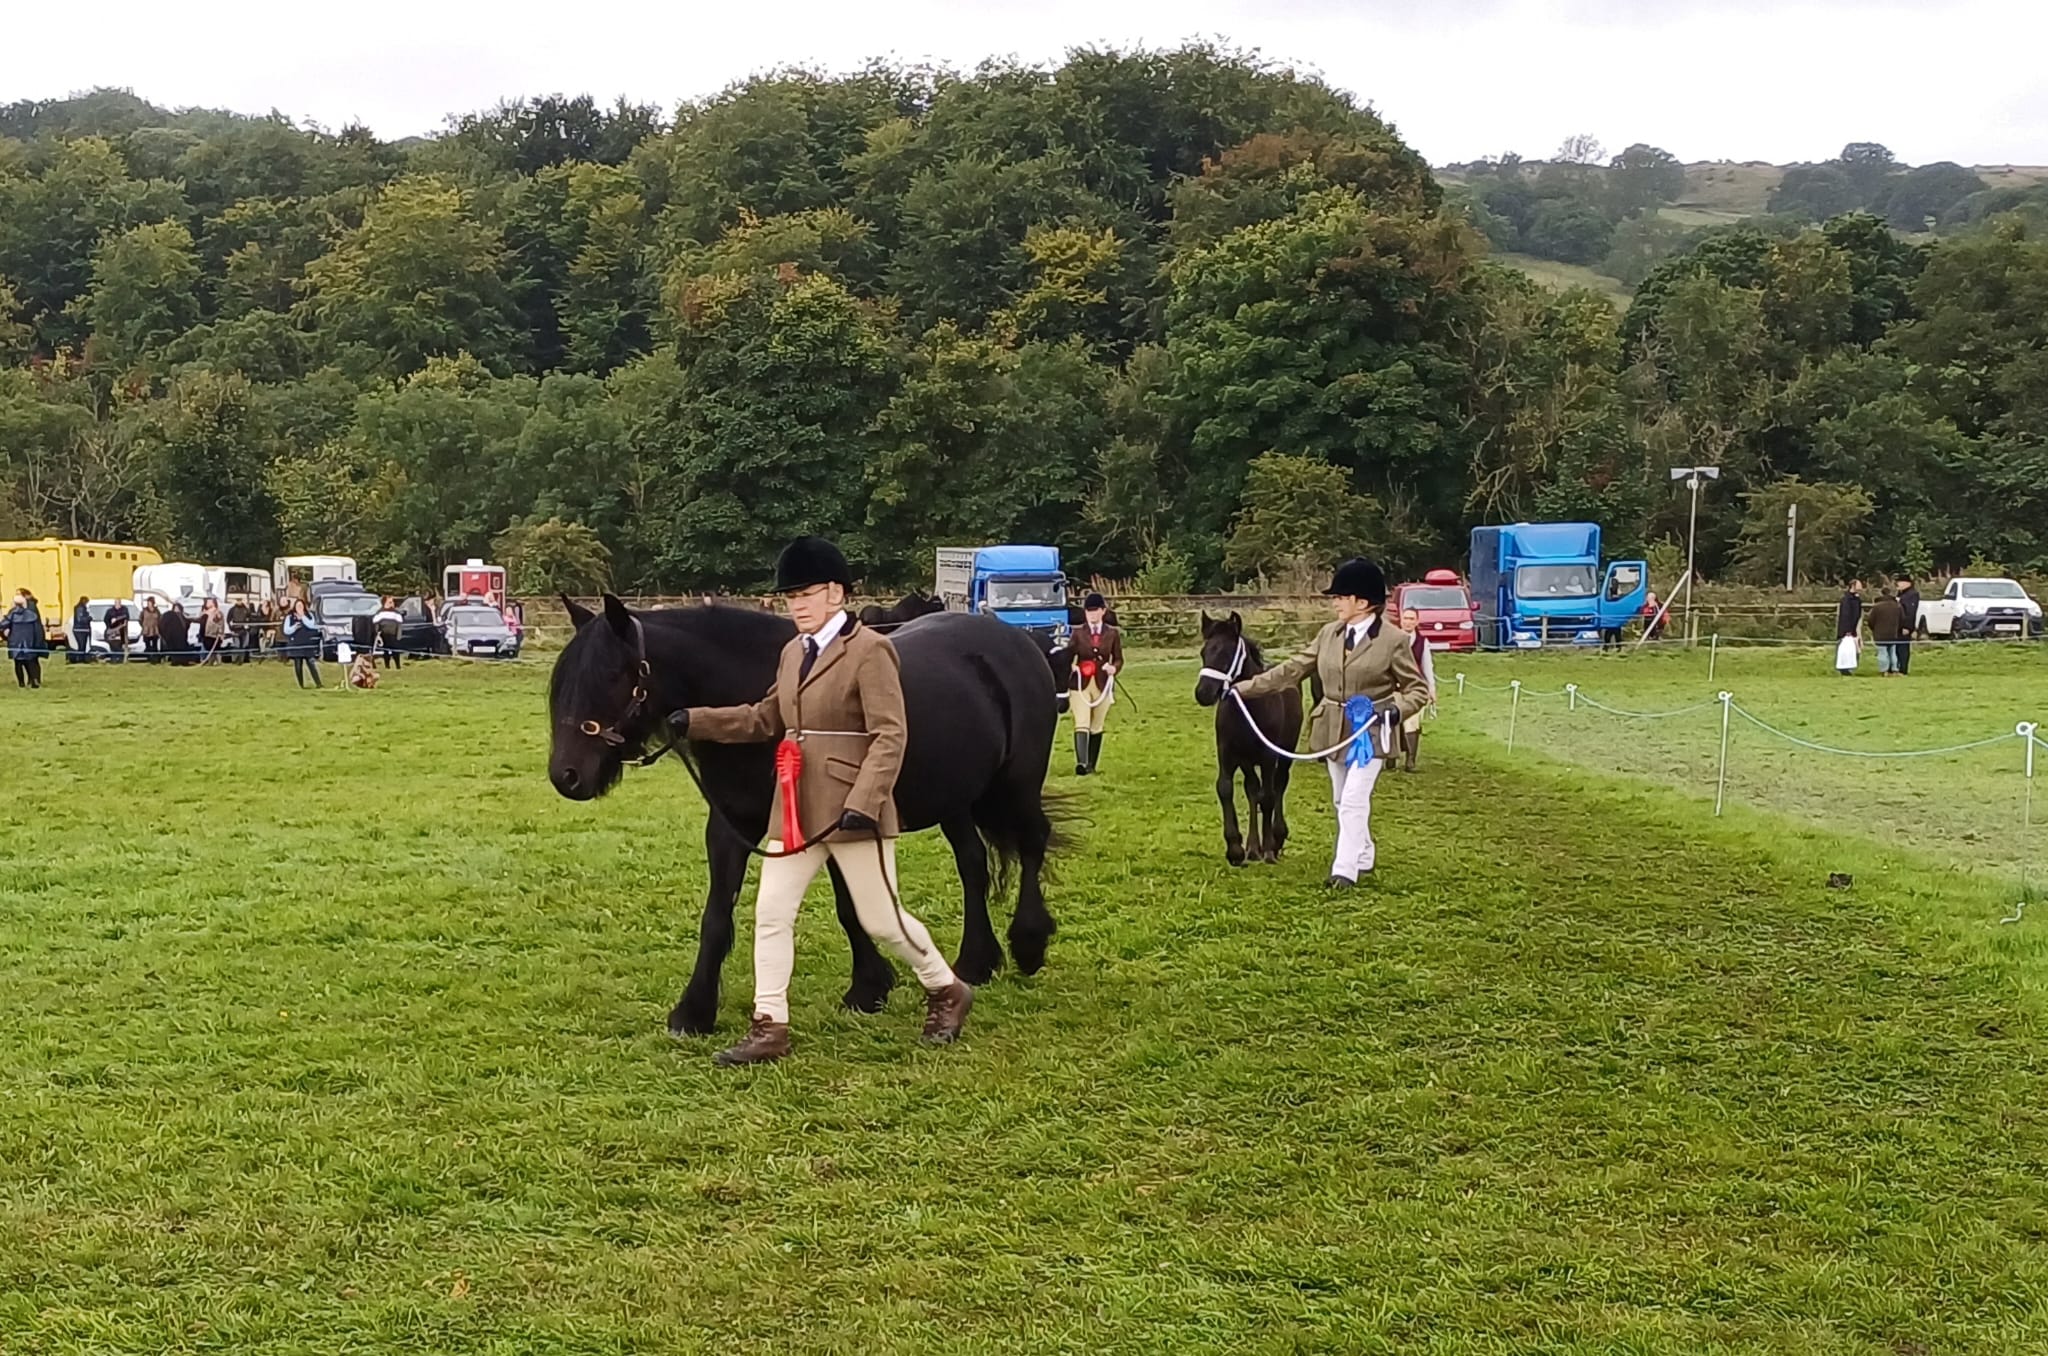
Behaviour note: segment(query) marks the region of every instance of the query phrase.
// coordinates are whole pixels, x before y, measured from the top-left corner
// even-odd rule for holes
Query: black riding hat
[[[1387,594],[1387,586],[1384,573],[1379,566],[1367,559],[1355,557],[1341,563],[1334,572],[1331,584],[1323,591],[1326,596],[1349,596],[1366,600],[1377,611],[1384,610]]]
[[[833,543],[820,537],[806,536],[792,541],[780,554],[776,567],[775,592],[789,593],[828,583],[837,583],[850,590],[853,582],[851,568],[843,552]]]
[[[1083,611],[1106,610],[1106,602],[1102,594],[1098,592],[1091,592],[1086,595],[1083,604]]]

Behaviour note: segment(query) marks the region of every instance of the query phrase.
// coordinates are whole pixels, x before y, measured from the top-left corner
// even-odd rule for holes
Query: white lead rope
[[[1341,742],[1325,750],[1307,753],[1296,753],[1274,744],[1261,729],[1235,685],[1247,655],[1245,642],[1240,637],[1229,672],[1223,672],[1205,666],[1198,671],[1198,677],[1218,680],[1222,683],[1226,694],[1236,702],[1247,724],[1261,744],[1276,755],[1297,762],[1325,761],[1349,750],[1362,738],[1371,736],[1373,723],[1362,726]],[[1391,744],[1391,723],[1397,708],[1389,708],[1383,712],[1375,711],[1374,723],[1380,723],[1386,728],[1385,741]]]

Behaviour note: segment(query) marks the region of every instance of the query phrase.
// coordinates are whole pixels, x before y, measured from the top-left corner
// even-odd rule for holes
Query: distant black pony
[[[897,626],[923,616],[945,611],[945,604],[941,599],[926,596],[917,591],[912,591],[887,608],[872,603],[860,610],[859,619],[863,624],[881,629],[886,634]]]
[[[1004,963],[988,912],[991,848],[1001,867],[1019,866],[1019,900],[1007,933],[1012,957],[1025,974],[1041,969],[1055,925],[1041,894],[1040,874],[1053,837],[1043,792],[1056,718],[1047,663],[1024,633],[990,618],[944,613],[904,624],[889,634],[899,653],[909,721],[906,755],[894,798],[905,831],[939,826],[953,850],[965,893],[964,936],[955,969],[969,984],[985,983]],[[576,628],[551,677],[551,780],[562,796],[589,801],[618,783],[626,762],[663,737],[666,713],[685,706],[746,704],[765,696],[794,625],[780,616],[742,607],[698,606],[635,612],[608,594],[600,614],[563,599]],[[773,743],[731,745],[692,741],[687,746],[711,803],[704,836],[711,879],[693,976],[668,1018],[672,1033],[705,1033],[715,1025],[720,972],[733,940],[733,914],[747,869],[747,849],[766,833],[774,787]],[[853,948],[853,979],[843,1001],[859,1011],[880,1010],[895,974],[862,929],[836,865],[830,869],[839,918]]]
[[[1248,857],[1277,862],[1289,832],[1283,806],[1291,774],[1292,762],[1271,752],[1254,733],[1237,701],[1225,698],[1225,682],[1206,673],[1197,680],[1194,697],[1201,706],[1217,705],[1215,721],[1218,773],[1216,788],[1221,807],[1227,858],[1232,865],[1243,865]],[[1234,612],[1225,620],[1201,616],[1203,668],[1242,681],[1265,671],[1267,667],[1257,643],[1244,634],[1240,615]],[[1297,687],[1276,694],[1248,699],[1246,704],[1259,729],[1274,746],[1293,751],[1299,741],[1304,719],[1301,693]],[[1249,850],[1241,834],[1235,806],[1235,780],[1241,773],[1250,810],[1251,834]]]

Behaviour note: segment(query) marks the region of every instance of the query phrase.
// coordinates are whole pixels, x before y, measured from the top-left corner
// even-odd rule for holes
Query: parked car
[[[1964,577],[1950,580],[1941,598],[1922,601],[1918,619],[1918,634],[1924,637],[1949,638],[2020,638],[2042,634],[2042,607],[2015,581],[2005,578]]]
[[[487,603],[458,600],[448,605],[443,612],[443,627],[450,651],[458,655],[493,656],[507,658],[516,657],[520,649],[520,638],[498,608]]]
[[[1402,583],[1395,590],[1391,605],[1392,616],[1397,620],[1406,609],[1413,608],[1419,613],[1418,626],[1429,647],[1436,650],[1470,651],[1476,648],[1475,605],[1468,589],[1453,569],[1428,570],[1421,582]]]
[[[88,609],[91,619],[89,650],[97,656],[111,653],[105,632],[105,616],[114,601],[110,599],[88,599]],[[123,600],[130,615],[124,649],[129,656],[138,656],[144,653],[140,624],[141,605],[133,600]]]
[[[310,611],[322,634],[322,657],[330,661],[338,659],[338,645],[345,644],[359,648],[365,644],[367,623],[381,605],[379,597],[350,581],[321,581],[312,586]]]

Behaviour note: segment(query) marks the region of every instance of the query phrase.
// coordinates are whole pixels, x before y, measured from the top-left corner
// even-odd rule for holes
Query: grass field
[[[1625,310],[1633,292],[1616,279],[1585,266],[1562,263],[1517,253],[1500,253],[1497,258],[1539,282],[1555,288],[1581,288],[1606,297],[1617,310]]]
[[[921,1050],[910,1001],[870,1019],[836,1012],[846,952],[822,898],[805,914],[793,995],[798,1057],[770,1070],[725,1072],[660,1028],[688,968],[702,883],[697,808],[677,768],[637,773],[605,803],[571,806],[545,784],[544,668],[418,667],[374,693],[299,694],[279,672],[53,670],[42,694],[2,693],[14,751],[0,799],[17,845],[0,904],[0,1352],[474,1353],[877,1352],[2028,1353],[2048,1344],[2048,1070],[2040,1056],[2038,919],[1999,928],[2015,886],[1840,809],[1854,778],[1818,761],[1806,808],[1742,793],[1719,821],[1703,811],[1696,763],[1656,764],[1650,735],[1523,706],[1513,754],[1494,730],[1510,659],[1470,661],[1471,691],[1431,726],[1424,773],[1381,782],[1378,885],[1335,899],[1318,891],[1332,832],[1319,768],[1297,779],[1294,847],[1278,867],[1223,864],[1205,714],[1191,706],[1192,661],[1139,657],[1094,780],[1055,773],[1077,819],[1051,902],[1062,922],[1047,971],[985,988],[963,1046]],[[1717,681],[1790,730],[1924,747],[2047,691],[2016,654],[1934,655],[1910,685],[1812,677],[1812,653],[1722,655]],[[1536,658],[1514,668],[1534,689],[1572,680],[1622,706],[1708,692],[1700,655]],[[905,845],[906,902],[950,944],[959,934],[950,867],[929,835]],[[726,1033],[745,1016],[746,945],[727,968]],[[1970,797],[1982,772],[1956,767],[1941,795]]]

